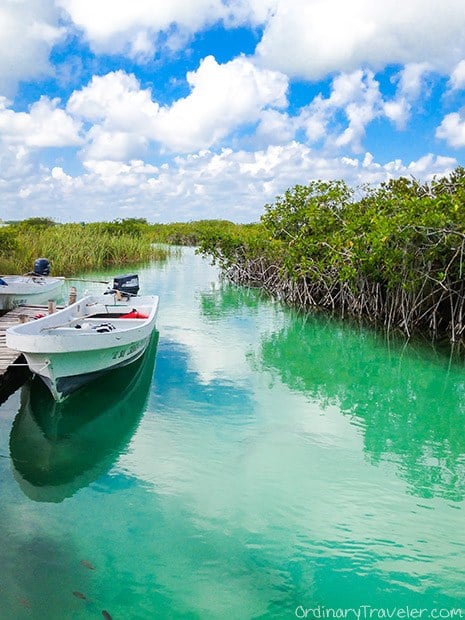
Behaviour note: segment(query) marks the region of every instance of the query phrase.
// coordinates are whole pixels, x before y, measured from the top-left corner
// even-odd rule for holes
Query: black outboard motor
[[[34,275],[47,276],[51,275],[50,274],[50,263],[48,259],[46,258],[39,258],[35,260],[33,270]]]
[[[127,293],[133,296],[137,296],[139,289],[139,279],[137,274],[133,274],[131,275],[115,276],[113,280],[113,289],[117,291],[121,291],[123,293]]]

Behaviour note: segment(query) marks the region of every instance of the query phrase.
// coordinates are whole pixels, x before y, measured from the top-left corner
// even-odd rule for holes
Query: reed
[[[167,250],[153,247],[149,235],[143,234],[134,235],[123,231],[118,234],[102,225],[63,224],[45,227],[27,226],[10,227],[12,230],[5,230],[0,238],[0,273],[26,273],[32,269],[35,259],[39,257],[46,257],[50,260],[53,274],[67,276],[92,270],[102,269],[118,265],[127,265],[165,259],[167,255]]]

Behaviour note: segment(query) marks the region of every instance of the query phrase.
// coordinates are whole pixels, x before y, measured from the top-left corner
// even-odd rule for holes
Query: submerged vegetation
[[[389,330],[399,329],[408,336],[420,331],[435,339],[444,337],[455,343],[465,337],[465,169],[457,168],[450,176],[423,183],[409,177],[392,180],[375,189],[361,188],[357,194],[342,181],[327,182],[315,181],[306,186],[296,186],[267,206],[259,224],[205,235],[201,240],[201,251],[214,259],[233,282],[261,287],[286,302],[302,308],[319,307],[335,311],[343,317],[347,315],[368,320]]]

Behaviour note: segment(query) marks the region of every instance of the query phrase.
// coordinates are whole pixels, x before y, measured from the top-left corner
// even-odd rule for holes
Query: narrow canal
[[[112,375],[81,391],[78,398],[58,409],[38,381],[29,382],[0,407],[0,619],[100,619],[104,610],[115,620],[296,618],[369,618],[406,617],[413,609],[424,610],[419,618],[465,618],[453,609],[465,608],[465,367],[426,346],[387,341],[382,335],[321,316],[302,317],[257,293],[219,283],[217,270],[187,248],[164,262],[139,270],[141,293],[160,295],[159,336],[141,363]]]

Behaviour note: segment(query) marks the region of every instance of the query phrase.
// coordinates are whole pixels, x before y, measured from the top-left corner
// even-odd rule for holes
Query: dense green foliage
[[[39,230],[46,229],[56,225],[56,222],[52,219],[48,217],[35,217],[29,218],[19,221],[13,224],[20,230],[32,230],[30,229]]]
[[[132,219],[107,223],[77,224],[57,224],[47,218],[33,218],[0,229],[0,272],[5,274],[30,272],[37,257],[46,257],[51,261],[53,275],[73,275],[87,270],[100,269],[116,265],[128,265],[166,257],[166,251],[153,247],[150,226],[144,221]]]
[[[182,222],[177,222],[165,224],[156,223],[150,226],[151,235],[154,242],[165,243],[175,245],[195,246],[199,244],[202,239],[217,235],[231,234],[238,226],[227,220],[198,220],[200,221]]]
[[[411,177],[392,180],[375,189],[364,188],[357,194],[341,181],[331,182],[314,181],[307,186],[298,185],[266,207],[260,224],[248,229],[206,236],[202,239],[201,250],[214,258],[234,281],[260,285],[289,302],[303,307],[315,305],[370,319],[389,328],[398,327],[408,334],[417,329],[428,329],[433,336],[447,335],[453,341],[460,339],[465,331],[465,290],[464,267],[465,241],[465,169],[457,168],[450,176],[422,184]]]

